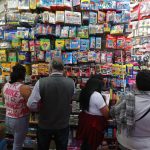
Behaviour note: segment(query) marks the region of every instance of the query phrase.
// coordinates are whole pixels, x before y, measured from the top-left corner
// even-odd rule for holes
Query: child
[[[0,150],[7,150],[7,141],[5,139],[5,129],[6,131],[5,125],[1,124],[0,125]]]

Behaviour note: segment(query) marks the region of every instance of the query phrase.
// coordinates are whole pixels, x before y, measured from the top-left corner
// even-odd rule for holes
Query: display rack
[[[120,0],[114,0],[110,1],[106,0],[25,0],[8,0],[8,2],[5,6],[5,16],[0,18],[0,66],[1,70],[0,79],[0,83],[3,84],[8,81],[11,69],[18,61],[26,67],[27,73],[26,82],[33,85],[36,81],[38,79],[42,77],[48,76],[48,63],[56,56],[62,57],[65,67],[65,75],[74,79],[77,87],[82,87],[92,74],[101,73],[105,76],[106,83],[105,88],[107,90],[112,89],[112,81],[115,86],[111,92],[111,98],[110,105],[115,103],[118,91],[123,92],[133,84],[131,81],[135,79],[136,71],[136,67],[133,65],[131,56],[132,40],[128,35],[132,32],[132,25],[129,24],[130,20],[130,1],[126,0],[123,2]],[[80,108],[78,100],[73,98],[70,122],[72,129],[70,137],[70,144],[75,146],[75,132],[77,125]],[[29,139],[26,140],[32,145],[36,136],[37,117],[37,113],[32,113],[30,116],[30,125],[28,137],[31,137],[31,144]],[[116,145],[115,128],[110,122],[110,127],[106,133],[105,139],[111,145]]]

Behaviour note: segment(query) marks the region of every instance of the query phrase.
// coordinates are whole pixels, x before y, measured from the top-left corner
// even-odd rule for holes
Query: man
[[[74,83],[72,79],[64,77],[63,75],[64,67],[62,60],[57,57],[52,60],[52,61],[50,65],[50,69],[51,73],[49,77],[39,79],[35,85],[33,89],[32,93],[28,101],[27,106],[32,110],[36,109],[38,106],[40,100],[39,118],[38,129],[38,150],[49,150],[50,142],[52,137],[54,136],[54,138],[56,145],[56,149],[59,150],[67,150],[68,139],[69,133],[69,123],[70,109],[71,99],[73,95],[74,91]]]

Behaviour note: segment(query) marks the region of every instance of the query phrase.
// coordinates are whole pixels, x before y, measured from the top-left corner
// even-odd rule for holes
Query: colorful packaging
[[[64,2],[64,6],[71,8],[72,8],[72,4],[73,0],[64,0],[63,4]]]
[[[86,52],[78,52],[78,62],[82,62],[80,63],[84,62],[88,62],[88,52],[84,51]]]
[[[62,59],[64,64],[72,64],[72,52],[66,52],[62,53]]]
[[[104,64],[107,62],[107,53],[105,52],[101,52],[101,63]]]
[[[32,51],[31,54],[31,62],[37,62],[36,52],[34,51]]]
[[[30,64],[31,62],[31,53],[30,52],[20,51],[19,50],[18,57],[19,63],[24,64]]]
[[[98,25],[96,25],[96,34],[103,34],[104,32],[104,25],[102,24]]]
[[[81,4],[80,0],[73,0],[73,8],[75,6],[79,6]]]
[[[104,25],[104,32],[106,33],[110,33],[111,28],[111,24],[106,23],[102,24]]]
[[[111,52],[107,52],[107,61],[106,59],[107,63],[112,63],[113,61],[112,62],[113,57],[113,53]]]
[[[37,61],[42,62],[40,61],[45,61],[45,52],[43,51],[36,50],[38,51],[36,51]]]
[[[128,11],[123,11],[122,14],[122,23],[129,23],[130,21],[130,12]]]
[[[85,51],[89,50],[89,39],[80,39],[80,49],[81,51]]]
[[[82,21],[85,22],[89,22],[90,17],[90,13],[87,11],[83,11],[82,14]]]
[[[89,10],[90,8],[90,0],[81,0],[81,5],[80,5],[82,10]]]
[[[61,34],[61,25],[56,25],[55,34],[58,38]]]
[[[70,24],[81,25],[81,12],[65,11],[65,22],[66,24]]]
[[[36,8],[36,0],[30,0],[30,9],[31,9],[35,10]]]
[[[66,66],[64,67],[65,73],[65,75],[68,77],[72,76],[72,67],[70,66]]]
[[[145,17],[149,18],[150,13],[149,8],[150,8],[150,4],[148,0],[146,1],[144,1],[140,3],[140,19],[144,19],[142,18]]]
[[[16,34],[17,36],[17,30],[5,30],[4,33],[4,39],[8,41],[12,41],[12,40],[17,38]]]
[[[80,26],[82,27],[78,27],[77,30],[77,37],[84,38],[88,38],[89,36],[89,30],[88,26]]]
[[[119,10],[124,11],[122,10],[130,11],[130,0],[129,2],[123,1],[119,2],[117,2],[117,10]]]
[[[124,31],[125,34],[129,34],[132,33],[132,25],[128,24],[125,24],[124,27],[125,28]]]
[[[116,17],[114,22],[117,23],[122,23],[122,13],[116,13]]]
[[[97,34],[97,26],[99,25],[94,25],[90,24],[89,27],[89,33],[90,35],[94,35]]]
[[[118,36],[117,39],[117,49],[124,49],[125,47],[125,37],[123,36]]]
[[[35,40],[35,48],[36,50],[40,50],[40,41],[39,40]]]
[[[69,27],[69,38],[75,38],[76,36],[76,29],[77,31],[76,27]]]
[[[124,25],[116,25],[112,26],[110,34],[123,34],[124,30]]]
[[[22,40],[22,46],[21,44],[22,50],[23,51],[29,51],[29,45],[28,40]]]
[[[54,24],[56,23],[56,18],[55,13],[49,12],[49,23]]]
[[[69,26],[64,26],[63,28],[62,26],[61,33],[60,37],[63,38],[68,38],[69,36]]]
[[[116,37],[109,35],[107,35],[106,42],[106,48],[110,49],[108,48],[112,49],[110,48],[115,49],[116,49],[116,44],[117,40],[116,42]]]
[[[8,55],[8,62],[17,62],[17,59],[16,52],[9,52]]]
[[[38,64],[32,64],[32,75],[38,75]]]
[[[2,76],[10,76],[11,67],[11,63],[2,63],[1,66],[2,72]]]
[[[13,1],[15,0],[7,0],[7,8],[10,9],[17,9],[18,7],[18,1],[17,0]]]
[[[116,19],[116,12],[114,11],[107,11],[106,18],[106,22],[114,22]]]
[[[75,39],[71,39],[70,42],[70,49],[72,49],[76,50],[80,49],[80,38],[73,38]]]
[[[96,37],[96,49],[101,49],[101,43],[102,45],[101,41],[101,37]]]
[[[64,23],[65,19],[64,11],[56,11],[56,22],[63,23]]]
[[[12,42],[12,48],[17,48],[17,49],[21,48],[21,40],[17,39],[13,39]]]
[[[63,39],[56,39],[55,44],[55,49],[60,51],[63,50],[64,50],[65,46],[65,40]]]
[[[80,68],[78,67],[72,67],[72,76],[79,77],[80,75]]]
[[[17,38],[24,39],[28,39],[29,37],[29,29],[22,27],[17,27]]]
[[[7,15],[7,24],[14,25],[18,25],[20,20],[20,13],[17,12],[13,13],[12,12],[8,12]]]
[[[4,39],[4,30],[1,30],[0,28],[0,39]]]
[[[104,23],[106,20],[106,13],[102,11],[98,11],[98,23]]]
[[[95,62],[96,57],[96,53],[93,51],[89,51],[88,54],[88,62]]]
[[[72,52],[72,64],[77,64],[78,58],[78,53],[76,52]]]
[[[55,57],[61,57],[61,51],[55,50],[51,50],[51,59],[53,59]]]
[[[90,71],[91,75],[95,75],[96,73],[96,68],[95,64],[91,64],[90,69]]]
[[[45,62],[48,62],[48,64],[51,60],[51,52],[50,51],[46,51],[45,58]]]
[[[98,1],[96,0],[90,0],[90,10],[96,10],[97,12],[98,8]]]
[[[126,38],[125,41],[125,50],[131,50],[132,48],[132,39],[130,38]]]
[[[131,57],[131,51],[129,50],[130,51],[126,51],[125,63],[126,62],[127,63],[131,62],[132,58]]]
[[[63,50],[70,50],[71,49],[70,46],[70,39],[65,39],[65,49]]]
[[[29,47],[30,51],[33,51],[31,52],[35,51],[35,45],[34,40],[30,40],[32,41],[29,41]]]
[[[91,73],[90,72],[90,66],[86,65],[82,65],[84,66],[80,67],[80,76],[83,77],[90,77]]]
[[[89,23],[92,24],[97,24],[97,13],[95,12],[90,12],[90,18]]]
[[[96,52],[96,56],[95,61],[96,63],[100,63],[100,52]]]
[[[41,50],[46,51],[50,50],[50,40],[48,39],[40,39],[40,44]]]
[[[18,9],[23,10],[29,10],[30,8],[30,0],[19,0],[18,7]]]
[[[95,37],[90,37],[90,49],[95,49],[96,41]]]
[[[6,62],[7,61],[6,50],[0,50],[0,62]]]

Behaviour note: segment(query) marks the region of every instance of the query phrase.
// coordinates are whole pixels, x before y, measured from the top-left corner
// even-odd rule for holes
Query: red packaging
[[[125,41],[125,50],[131,50],[132,48],[132,38],[126,38]]]
[[[111,49],[116,49],[116,44],[117,40],[115,36],[107,35],[106,42],[106,48]]]
[[[120,36],[118,37],[117,38],[117,49],[124,49],[125,47],[125,37],[124,36]]]

